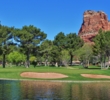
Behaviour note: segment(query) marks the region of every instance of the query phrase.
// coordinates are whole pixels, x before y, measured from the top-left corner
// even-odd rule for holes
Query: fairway
[[[22,77],[19,75],[24,72],[29,72],[44,73],[59,73],[65,75],[69,76],[68,77],[62,78],[58,79],[60,78],[50,79],[52,80],[63,80],[70,81],[68,80],[77,81],[86,81],[91,80],[89,81],[99,80],[104,81],[102,80],[106,81],[104,80],[110,80],[110,79],[102,78],[104,79],[99,78],[95,79],[97,78],[90,78],[81,76],[81,74],[91,74],[102,75],[106,75],[110,76],[110,72],[109,68],[108,70],[100,70],[102,69],[95,67],[97,68],[93,68],[91,67],[87,69],[85,69],[81,66],[68,67],[35,67],[35,68],[32,66],[28,68],[23,67],[19,66],[20,67],[6,67],[5,69],[1,67],[0,68],[0,78],[9,79],[22,79],[37,80],[51,80],[49,79],[36,78],[32,78]]]

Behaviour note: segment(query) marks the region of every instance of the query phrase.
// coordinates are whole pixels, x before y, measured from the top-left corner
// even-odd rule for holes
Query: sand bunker
[[[65,78],[69,76],[58,73],[44,73],[30,72],[24,72],[20,74],[21,77],[34,78],[39,78],[50,79],[61,78]]]
[[[89,78],[105,78],[110,79],[110,76],[105,75],[101,75],[89,74],[81,74],[81,76]]]

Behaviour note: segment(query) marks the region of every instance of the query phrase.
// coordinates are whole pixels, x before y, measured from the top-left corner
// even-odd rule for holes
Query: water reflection
[[[17,81],[12,81],[0,80],[0,100],[20,100],[20,93],[19,82]]]
[[[81,84],[80,82],[80,84],[76,84],[72,85],[72,89],[73,93],[72,91],[72,97],[73,99],[71,100],[110,100],[110,83],[105,83],[101,82],[103,83],[85,83]]]
[[[14,81],[4,80],[0,80],[0,100],[110,100],[110,86],[109,82],[107,83],[68,83],[58,82],[54,82],[40,81],[42,82],[34,81]]]
[[[36,81],[31,82],[31,85],[29,81],[22,81],[21,84],[22,94],[24,94],[23,97],[24,95],[23,99],[27,99],[28,98],[34,100],[67,100],[69,99],[65,98],[65,93],[68,89],[67,87],[69,86],[65,83],[63,83],[57,82],[59,83],[53,82],[34,82]],[[68,95],[68,92],[67,93]]]

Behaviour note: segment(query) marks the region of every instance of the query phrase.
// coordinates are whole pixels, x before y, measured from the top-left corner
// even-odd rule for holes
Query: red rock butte
[[[101,29],[105,31],[106,31],[110,30],[110,20],[109,22],[107,16],[104,12],[100,11],[97,11],[97,12],[90,10],[88,10],[84,12],[83,17],[83,22],[80,29],[78,34],[84,41],[85,42],[92,42],[92,40],[98,33],[100,28]]]

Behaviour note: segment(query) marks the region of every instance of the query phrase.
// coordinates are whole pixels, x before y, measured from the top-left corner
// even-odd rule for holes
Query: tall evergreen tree
[[[55,52],[56,52],[57,55],[56,57],[57,58],[56,61],[58,61],[60,63],[60,65],[62,64],[61,56],[59,57],[59,55],[61,55],[61,51],[65,49],[65,46],[66,46],[66,37],[65,34],[62,32],[59,33],[55,36],[53,43],[54,45],[53,48],[57,48],[57,50],[53,50],[56,51],[54,52],[55,55]],[[53,54],[52,54],[54,56]],[[58,60],[59,60],[59,61]]]
[[[61,52],[59,48],[55,45],[53,45],[51,51],[51,59],[52,57],[51,61],[55,63],[53,64],[57,67],[58,67],[58,63],[61,63]]]
[[[70,63],[72,64],[73,57],[74,55],[74,51],[78,49],[83,46],[83,42],[84,43],[82,39],[77,35],[74,33],[70,33],[66,35],[66,48],[68,49],[70,57]]]
[[[40,53],[42,53],[43,57],[45,60],[45,66],[47,66],[47,63],[51,57],[50,54],[51,56],[52,45],[53,47],[53,42],[50,40],[45,40],[41,43],[40,48]]]
[[[39,43],[40,45],[41,41],[42,41],[46,38],[46,34],[39,29],[40,28],[35,27],[32,25],[28,26],[23,26],[22,29],[16,29],[14,36],[15,36],[15,40],[18,42],[20,42],[20,47],[22,47],[27,57],[26,59],[27,59],[26,63],[26,67],[28,68],[30,64],[29,60],[30,56],[32,50],[38,46]]]
[[[99,29],[99,34],[93,39],[94,43],[93,49],[94,55],[100,56],[101,68],[104,68],[106,65],[106,58],[107,56],[110,60],[110,31],[105,31],[107,32],[100,30]]]
[[[64,33],[62,32],[61,32],[57,34],[54,39],[53,44],[59,48],[60,50],[60,51],[65,48],[66,42],[66,37]]]
[[[3,68],[5,68],[6,59],[6,55],[8,51],[9,53],[10,45],[13,44],[11,40],[12,38],[12,33],[13,27],[4,26],[0,25],[0,44],[2,52],[3,57],[3,61],[2,62]]]

